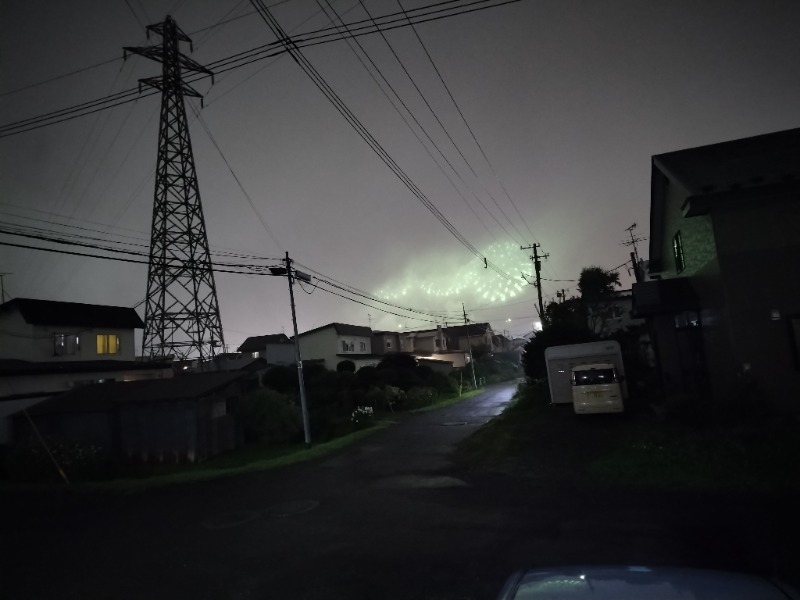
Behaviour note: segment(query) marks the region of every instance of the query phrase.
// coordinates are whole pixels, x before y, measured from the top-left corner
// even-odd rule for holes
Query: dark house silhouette
[[[797,412],[800,408],[800,362],[797,354],[800,343],[800,236],[797,229],[800,218],[800,128],[658,155],[652,159],[649,281],[633,284],[633,315],[648,318],[665,389],[671,395],[714,398],[721,406],[746,396],[774,412]]]

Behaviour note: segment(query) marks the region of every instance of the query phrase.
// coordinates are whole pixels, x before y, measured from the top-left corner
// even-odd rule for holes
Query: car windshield
[[[574,372],[575,385],[591,385],[606,384],[615,382],[616,378],[614,369],[588,369]]]

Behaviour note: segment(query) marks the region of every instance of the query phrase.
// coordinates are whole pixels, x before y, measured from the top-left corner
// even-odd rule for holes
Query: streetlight
[[[293,291],[293,282],[294,278],[310,283],[312,277],[308,274],[297,270],[293,270],[291,266],[291,260],[287,250],[285,258],[285,267],[269,267],[270,273],[274,276],[281,276],[286,275],[288,280],[293,327],[294,333],[295,359],[297,364],[300,393],[301,410],[303,423],[305,444],[307,448],[311,445],[309,418],[305,389],[302,360],[299,344],[299,340]]]

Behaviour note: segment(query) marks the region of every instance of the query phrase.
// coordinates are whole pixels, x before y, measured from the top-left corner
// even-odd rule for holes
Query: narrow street
[[[735,567],[752,565],[751,554],[762,551],[748,525],[725,531],[718,526],[721,513],[726,518],[745,518],[748,508],[706,503],[703,499],[694,499],[701,511],[663,499],[650,505],[641,498],[588,498],[579,492],[537,488],[535,482],[520,482],[498,475],[473,478],[455,468],[449,458],[453,445],[500,413],[515,391],[514,383],[491,386],[478,396],[439,411],[401,417],[400,423],[328,458],[276,471],[127,495],[64,494],[56,497],[7,496],[1,500],[3,512],[0,595],[11,600],[42,599],[266,599],[488,599],[494,597],[506,577],[516,568],[537,564],[619,562]],[[723,558],[702,555],[713,547],[725,548]]]

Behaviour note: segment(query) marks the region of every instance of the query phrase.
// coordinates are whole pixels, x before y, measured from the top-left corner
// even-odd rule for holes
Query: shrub
[[[372,407],[368,406],[359,406],[352,412],[351,419],[355,430],[359,430],[367,428],[374,424],[374,411]]]
[[[347,372],[348,373],[356,373],[356,366],[354,362],[350,360],[343,360],[338,363],[335,370],[339,373]]]
[[[387,405],[390,410],[401,409],[404,407],[406,400],[406,392],[397,387],[387,385],[384,389]]]
[[[356,373],[356,377],[358,384],[362,386],[366,389],[376,384],[379,380],[377,368],[373,366],[362,366]]]
[[[438,397],[438,395],[435,389],[430,387],[415,387],[408,391],[407,395],[406,408],[409,409],[413,409],[425,407],[432,405]]]
[[[262,385],[270,389],[284,394],[299,390],[297,369],[293,365],[292,367],[280,365],[276,365],[269,368],[262,377]]]
[[[390,407],[387,400],[386,393],[380,388],[376,386],[372,386],[365,395],[364,405],[376,409],[389,409]]]
[[[261,389],[250,394],[244,399],[242,417],[246,441],[257,441],[271,443],[287,441],[293,439],[302,429],[302,417],[300,408],[293,403],[288,396],[269,389]]]
[[[380,361],[377,367],[378,370],[389,369],[409,369],[414,370],[417,366],[417,359],[413,356],[409,354],[399,353],[394,354],[388,354]]]
[[[429,376],[426,381],[427,386],[434,388],[438,393],[440,395],[453,395],[458,393],[459,389],[458,381],[443,373],[434,371]]]
[[[105,450],[98,445],[51,438],[46,438],[45,441],[52,456],[70,480],[86,480],[100,478],[107,474],[109,463]],[[7,471],[10,479],[24,482],[43,481],[61,481],[61,478],[47,450],[39,443],[13,449],[7,458]]]

